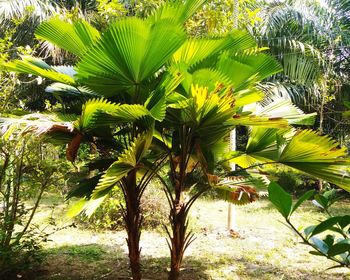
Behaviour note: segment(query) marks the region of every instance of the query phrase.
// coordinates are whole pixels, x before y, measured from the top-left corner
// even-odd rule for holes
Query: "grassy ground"
[[[308,254],[309,248],[299,243],[299,239],[283,224],[280,216],[271,206],[267,200],[261,200],[253,204],[236,208],[239,238],[232,238],[225,232],[225,225],[227,217],[227,203],[200,199],[191,212],[191,221],[194,229],[197,233],[197,238],[188,250],[185,258],[182,279],[190,280],[201,279],[331,279],[350,279],[349,271],[340,269],[325,271],[332,263],[319,257]],[[46,280],[56,279],[129,279],[127,252],[124,232],[95,232],[73,227],[69,227],[54,234],[49,238],[53,241],[47,242],[44,253],[46,258],[39,270],[29,276],[20,275],[24,278]],[[158,231],[145,231],[142,235],[142,258],[144,279],[166,279],[167,267],[169,263],[168,250],[163,234]],[[36,222],[43,224],[53,209],[60,224],[68,223],[64,219],[64,214],[65,207],[62,200],[56,198],[56,206],[52,209],[52,199],[46,201],[37,216]],[[293,219],[297,225],[303,226],[310,225],[324,215],[309,203],[300,209]],[[333,208],[338,214],[349,213],[350,207],[348,201],[343,201]]]

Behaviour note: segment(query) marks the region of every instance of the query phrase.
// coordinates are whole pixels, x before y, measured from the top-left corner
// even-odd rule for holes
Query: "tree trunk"
[[[139,245],[141,230],[142,216],[140,212],[140,204],[139,189],[136,184],[136,172],[133,171],[127,176],[124,188],[124,192],[126,204],[126,208],[124,211],[124,219],[126,227],[128,237],[127,238],[127,243],[129,251],[129,255],[130,267],[132,275],[133,280],[141,280],[141,273],[140,254],[141,250]]]
[[[191,141],[191,131],[184,125],[179,131],[179,137],[181,145],[180,144],[181,149],[178,156],[174,157],[169,152],[170,160],[170,165],[174,189],[174,195],[173,197],[172,192],[169,188],[167,195],[170,207],[171,208],[169,217],[172,233],[166,228],[170,241],[167,242],[170,249],[171,257],[170,272],[168,278],[170,280],[175,280],[179,279],[180,271],[181,266],[185,250],[193,240],[193,235],[191,232],[187,233],[188,221],[187,216],[191,206],[198,196],[196,195],[186,202],[183,200],[183,191],[185,184],[185,180],[187,173],[187,168],[191,152],[193,148],[193,144]],[[179,172],[176,171],[178,165]]]
[[[171,211],[171,223],[172,227],[171,248],[170,247],[171,255],[171,260],[170,271],[168,279],[171,280],[175,280],[179,279],[180,271],[181,266],[186,244],[186,228],[187,230],[186,222],[185,205],[180,201],[175,202]]]

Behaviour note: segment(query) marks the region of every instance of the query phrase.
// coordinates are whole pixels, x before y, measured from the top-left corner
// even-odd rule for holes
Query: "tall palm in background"
[[[259,16],[263,20],[255,25],[248,28],[257,39],[260,45],[269,47],[271,53],[281,62],[284,71],[270,79],[271,84],[267,85],[265,89],[270,92],[291,99],[307,111],[317,111],[319,115],[317,126],[321,132],[331,133],[342,140],[348,131],[348,124],[343,120],[340,111],[344,111],[343,100],[347,100],[348,50],[350,36],[348,15],[350,8],[350,3],[346,0],[338,1],[326,1],[322,2],[316,1],[258,1],[257,4],[260,8]],[[330,118],[325,118],[326,113]]]

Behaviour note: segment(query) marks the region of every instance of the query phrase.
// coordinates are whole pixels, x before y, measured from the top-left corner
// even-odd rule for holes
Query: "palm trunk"
[[[181,148],[180,155],[175,158],[173,158],[170,152],[170,163],[174,188],[174,197],[169,189],[167,195],[170,206],[170,214],[169,216],[171,228],[171,234],[167,228],[167,232],[170,240],[168,244],[170,250],[171,256],[170,272],[168,278],[170,280],[175,280],[179,279],[181,266],[184,254],[185,251],[193,240],[193,235],[191,232],[187,233],[188,223],[187,217],[190,208],[197,197],[191,199],[190,201],[186,202],[182,200],[187,168],[191,150],[192,149],[191,140],[191,132],[185,125],[180,130]],[[177,164],[179,168],[179,172],[176,171]]]
[[[136,171],[132,171],[128,176],[125,181],[123,188],[126,203],[126,207],[123,211],[123,215],[127,233],[127,243],[129,251],[129,255],[130,267],[132,275],[133,280],[141,280],[141,274],[140,253],[141,251],[139,243],[140,241],[141,230],[142,216],[140,210],[140,200],[139,189],[136,183]]]
[[[170,252],[171,250],[171,263],[170,267],[169,280],[174,280],[179,279],[180,271],[181,266],[185,247],[186,225],[186,216],[184,204],[179,201],[174,203],[171,213],[172,237],[170,237],[171,243]]]

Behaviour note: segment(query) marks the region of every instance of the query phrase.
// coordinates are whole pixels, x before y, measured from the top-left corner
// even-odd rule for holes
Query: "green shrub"
[[[40,247],[41,249],[41,242],[47,239],[47,235],[41,231],[39,227],[33,224],[33,218],[40,204],[43,193],[54,183],[58,182],[62,174],[56,161],[51,157],[55,150],[51,145],[43,145],[34,138],[26,137],[23,136],[11,139],[4,139],[0,141],[0,276],[7,275],[32,266],[41,260]],[[27,202],[28,198],[32,201],[30,206]]]

